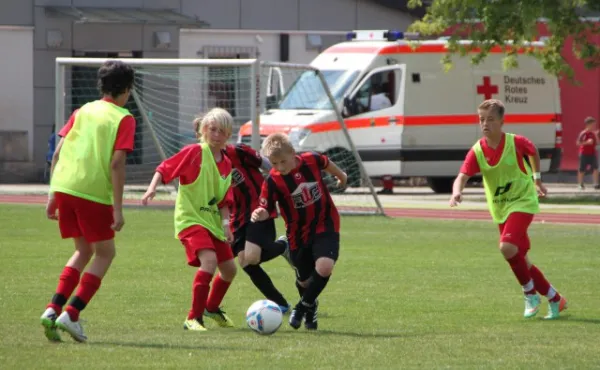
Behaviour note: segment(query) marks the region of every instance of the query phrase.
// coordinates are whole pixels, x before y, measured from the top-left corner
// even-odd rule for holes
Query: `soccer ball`
[[[278,330],[282,323],[282,312],[277,304],[269,300],[260,300],[253,303],[248,309],[246,315],[247,326],[257,333],[263,335],[269,335],[274,333]]]

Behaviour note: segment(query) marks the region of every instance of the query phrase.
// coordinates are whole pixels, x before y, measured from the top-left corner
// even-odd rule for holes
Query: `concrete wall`
[[[122,52],[140,51],[145,58],[177,58],[180,54],[179,27],[166,25],[114,24],[76,24],[69,19],[47,17],[43,6],[70,6],[81,7],[171,9],[190,16],[194,16],[209,23],[212,29],[317,30],[329,31],[333,30],[346,31],[358,28],[406,28],[413,19],[406,14],[384,7],[367,0],[136,0],[1,0],[0,5],[0,25],[23,26],[34,26],[33,43],[30,47],[31,55],[25,59],[10,58],[6,63],[15,63],[26,68],[33,63],[32,81],[27,84],[33,88],[33,102],[29,111],[30,117],[20,119],[20,127],[28,132],[30,159],[38,170],[34,173],[21,173],[23,182],[39,178],[44,169],[48,135],[54,122],[54,93],[55,57],[71,57],[74,52],[95,52],[99,51]],[[306,51],[305,38],[298,37],[291,40],[290,61],[309,63],[315,51]],[[168,49],[155,48],[153,41],[154,31],[169,31],[173,42]],[[277,61],[278,47],[277,42],[260,47],[262,55],[274,56]],[[49,36],[57,33],[63,38],[60,45],[48,46]],[[0,123],[0,131],[8,130],[11,126]],[[9,48],[0,44],[3,52]],[[0,180],[6,182],[6,177]]]

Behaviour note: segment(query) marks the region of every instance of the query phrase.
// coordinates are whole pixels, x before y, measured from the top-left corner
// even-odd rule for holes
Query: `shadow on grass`
[[[193,351],[203,349],[208,350],[229,351],[258,352],[263,352],[267,350],[254,347],[239,347],[237,348],[230,345],[224,346],[200,345],[194,345],[159,343],[128,342],[127,342],[111,341],[94,341],[87,344],[92,346],[115,347],[126,347],[144,349],[174,349],[189,350]]]
[[[298,331],[287,331],[275,334],[278,335],[301,335],[303,334],[308,335],[331,336],[336,336],[354,338],[361,338],[365,339],[370,338],[404,338],[413,336],[412,334],[406,333],[395,333],[391,332],[387,333],[358,333],[356,332],[342,331],[324,330],[310,331],[302,329]]]
[[[592,324],[600,324],[600,319],[590,318],[583,318],[573,317],[569,315],[564,315],[559,318],[559,321],[563,321],[578,322]]]

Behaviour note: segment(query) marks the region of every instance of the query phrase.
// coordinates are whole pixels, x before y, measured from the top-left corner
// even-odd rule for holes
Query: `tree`
[[[581,17],[582,11],[600,11],[600,0],[437,0],[425,2],[418,0],[409,0],[409,8],[429,5],[425,16],[411,25],[409,31],[429,36],[450,34],[448,48],[449,52],[442,61],[447,70],[452,66],[452,54],[458,53],[461,57],[473,50],[472,63],[477,64],[484,60],[492,48],[499,47],[506,51],[503,61],[505,69],[518,67],[516,55],[519,50],[536,57],[548,73],[558,76],[573,79],[574,73],[561,54],[569,37],[573,38],[573,50],[576,57],[584,62],[586,68],[595,68],[600,66],[600,45],[594,43],[594,36],[600,34],[600,28],[597,22],[588,21]],[[539,19],[544,19],[551,34],[542,48],[529,48],[526,44],[539,38]],[[472,39],[471,44],[459,43],[460,39]]]

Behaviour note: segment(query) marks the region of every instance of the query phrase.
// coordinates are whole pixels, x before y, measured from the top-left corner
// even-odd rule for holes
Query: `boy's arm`
[[[338,183],[337,186],[341,188],[342,188],[346,185],[347,181],[347,174],[342,170],[333,162],[329,160],[327,165],[324,169],[324,171],[334,176],[338,179]]]
[[[274,183],[270,175],[263,183],[261,189],[261,193],[259,199],[259,204],[258,208],[254,210],[251,216],[251,222],[263,221],[268,219],[269,215],[275,208],[276,196]]]
[[[122,212],[124,187],[125,183],[125,171],[127,152],[124,150],[116,150],[113,155],[113,158],[111,162],[111,178],[113,189],[113,217],[114,219],[112,227],[115,231],[120,231],[124,224],[124,220]]]
[[[538,149],[533,142],[526,138],[521,136],[516,136],[517,141],[516,139],[515,143],[518,151],[528,156],[537,190],[539,196],[542,197],[546,196],[547,190],[542,182],[540,170],[541,168],[541,160]]]
[[[464,161],[458,174],[453,184],[452,193],[450,200],[450,206],[453,207],[457,206],[458,204],[462,202],[462,193],[469,179],[480,171],[479,165],[474,150],[470,149],[466,156]]]
[[[50,179],[51,179],[56,165],[59,159],[61,149],[64,142],[64,138],[61,138],[53,154],[51,163],[50,172]]]

